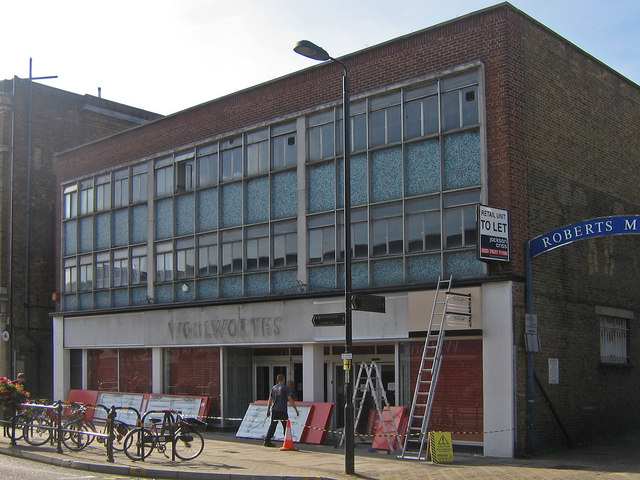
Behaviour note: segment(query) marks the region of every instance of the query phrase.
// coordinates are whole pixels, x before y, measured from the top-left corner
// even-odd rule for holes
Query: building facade
[[[55,208],[57,191],[54,153],[103,137],[160,116],[156,114],[88,95],[80,95],[54,88],[32,81],[15,77],[10,80],[0,80],[0,230],[0,331],[6,332],[0,344],[0,376],[15,378],[16,373],[24,370],[28,379],[27,388],[36,397],[52,397],[52,332],[49,314],[56,309],[51,297],[56,288]]]
[[[525,240],[581,219],[636,212],[639,199],[631,180],[638,167],[638,87],[509,4],[502,4],[341,58],[351,78],[351,278],[354,291],[386,296],[386,313],[353,312],[354,364],[376,360],[392,404],[410,405],[438,278],[453,278],[454,290],[471,294],[472,320],[469,328],[449,327],[431,427],[455,432],[455,441],[483,447],[485,455],[510,456],[565,442],[563,428],[575,440],[597,435],[604,426],[616,431],[638,415],[622,408],[640,385],[633,367],[638,339],[634,321],[639,299],[633,288],[634,237],[588,240],[533,261],[532,299],[543,351],[529,356],[525,348]],[[213,398],[212,416],[241,417],[251,401],[265,398],[277,372],[295,381],[302,400],[336,402],[335,427],[342,426],[344,327],[312,327],[312,315],[344,310],[344,225],[341,66],[327,62],[58,155],[58,290],[61,299],[53,316],[56,397],[64,398],[69,388],[130,392],[207,395]],[[510,210],[510,262],[481,262],[477,256],[477,207],[482,204]],[[618,331],[626,347],[609,356],[610,331]],[[606,382],[616,395],[594,394],[594,385]],[[541,382],[532,390],[529,364]],[[607,410],[608,419],[593,414]]]

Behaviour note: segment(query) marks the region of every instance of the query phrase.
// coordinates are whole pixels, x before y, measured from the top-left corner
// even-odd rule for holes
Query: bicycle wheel
[[[47,417],[37,417],[28,420],[25,424],[23,431],[25,441],[31,445],[35,446],[39,446],[43,445],[49,441],[52,435],[52,423]]]
[[[202,436],[199,432],[191,431],[183,431],[181,428],[176,433],[176,440],[174,444],[175,451],[175,455],[182,460],[188,460],[196,458],[203,451],[204,445],[204,440]]]
[[[63,430],[62,443],[70,450],[75,451],[79,451],[85,448],[90,443],[91,435],[88,436],[89,428],[83,421],[71,421],[69,422],[63,423]]]
[[[11,418],[9,422],[5,427],[6,434],[15,441],[22,439],[24,434],[24,427],[29,420],[29,416],[28,418],[24,412],[18,414]]]
[[[120,421],[114,420],[114,433],[113,446],[114,450],[119,451],[124,451],[124,439],[129,432],[130,428],[126,423]]]
[[[156,437],[149,429],[142,427],[138,427],[129,431],[124,438],[122,443],[125,454],[132,460],[137,461],[142,460],[150,455],[152,451],[156,446]]]

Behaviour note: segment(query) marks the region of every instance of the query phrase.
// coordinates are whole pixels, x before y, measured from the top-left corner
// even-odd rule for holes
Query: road
[[[81,470],[76,470],[53,466],[47,464],[18,458],[5,455],[0,455],[0,479],[5,480],[41,480],[44,478],[59,480],[118,480],[130,479],[134,477],[94,473]]]

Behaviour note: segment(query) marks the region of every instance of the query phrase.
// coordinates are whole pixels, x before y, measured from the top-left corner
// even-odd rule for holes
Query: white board
[[[201,398],[190,398],[170,396],[162,396],[152,395],[148,401],[145,410],[146,412],[153,411],[157,411],[172,410],[181,413],[183,417],[189,417],[198,418],[201,406]],[[150,414],[146,419],[155,418],[163,419],[163,413],[159,413],[157,414]]]
[[[142,403],[144,396],[143,394],[133,394],[106,392],[100,392],[98,396],[97,403],[108,408],[112,406],[121,407],[130,407],[134,408],[141,413]],[[118,409],[116,419],[130,425],[135,425],[137,421],[137,416],[133,411],[124,409]],[[95,409],[94,417],[100,419],[106,419],[107,412],[100,408]]]
[[[271,422],[271,417],[267,417],[267,404],[250,404],[247,410],[235,437],[262,439],[265,437]],[[296,416],[295,410],[290,406],[288,406],[288,413],[291,424],[292,435],[294,442],[299,442],[311,411],[312,405],[297,405],[300,415]],[[284,433],[281,425],[279,422],[274,435],[273,440],[281,441],[284,440]]]

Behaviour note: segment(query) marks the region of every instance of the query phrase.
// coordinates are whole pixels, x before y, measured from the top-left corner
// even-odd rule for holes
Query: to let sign
[[[477,219],[478,227],[478,259],[485,260],[510,261],[509,215],[508,210],[495,208],[482,205],[478,205]]]

